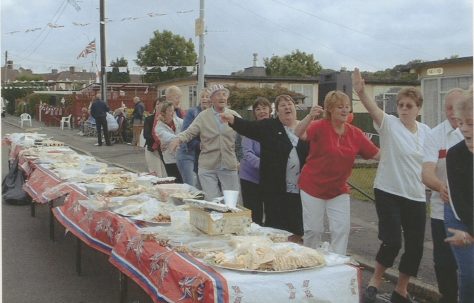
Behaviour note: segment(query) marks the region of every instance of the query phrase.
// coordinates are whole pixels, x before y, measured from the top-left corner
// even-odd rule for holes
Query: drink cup
[[[239,195],[239,191],[231,190],[224,190],[223,193],[224,197],[224,201],[225,205],[232,208],[236,208],[236,207],[238,200]]]

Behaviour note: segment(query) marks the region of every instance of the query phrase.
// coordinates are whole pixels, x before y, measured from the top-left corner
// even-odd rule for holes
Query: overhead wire
[[[265,17],[248,8],[236,3],[235,2],[231,0],[230,2],[244,10],[245,10],[258,17],[263,19],[268,22],[271,23],[277,27],[282,31],[284,31],[301,37],[308,41],[309,41],[317,43],[317,45],[339,54],[343,56],[372,67],[378,69],[381,67],[377,66],[353,56],[344,53],[325,44],[320,41],[317,41],[312,38],[305,35],[299,32],[294,31],[281,25],[277,23],[272,20]]]
[[[18,60],[24,60],[33,54],[41,45],[48,36],[51,30],[51,27],[47,26],[45,26],[35,38],[32,42],[27,48],[20,52]],[[56,23],[62,15],[67,5],[67,0],[64,0],[53,15],[53,16],[49,24],[56,24]],[[38,40],[46,31],[46,36],[44,36],[40,42],[36,46],[33,46]],[[28,48],[32,46],[34,47],[32,51],[28,52],[28,54],[24,56],[23,55],[28,49]]]
[[[280,0],[270,0],[272,1],[293,10],[312,17],[317,19],[323,22],[338,26],[349,31],[357,33],[376,40],[380,39],[364,31],[358,30],[347,25],[332,21],[315,14],[311,12],[294,7]],[[423,52],[423,50],[411,48],[404,45],[393,42],[388,40],[384,40],[384,43],[390,44],[404,50],[408,50],[412,52]]]

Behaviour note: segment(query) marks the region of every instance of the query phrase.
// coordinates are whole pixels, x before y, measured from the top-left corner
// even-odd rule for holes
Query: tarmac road
[[[19,303],[28,302],[49,303],[82,302],[97,303],[119,302],[119,273],[108,261],[107,256],[84,245],[82,251],[82,276],[78,276],[75,271],[75,260],[76,238],[65,231],[61,225],[56,222],[56,242],[49,241],[49,212],[46,206],[36,207],[36,217],[30,217],[30,206],[13,206],[2,203],[2,294],[3,302]],[[97,142],[95,137],[84,137],[77,135],[78,130],[67,130],[61,131],[59,127],[45,127],[37,121],[33,121],[33,130],[47,134],[81,152],[92,155],[105,162],[139,172],[146,171],[143,151],[126,144],[116,144],[110,147],[106,146],[98,147],[93,144]],[[364,289],[370,277],[374,258],[380,244],[377,238],[377,218],[374,206],[371,202],[353,200],[351,204],[351,218],[352,224],[348,252],[357,261],[364,265],[362,284]],[[436,302],[437,289],[432,260],[432,244],[428,217],[425,236],[424,253],[418,277],[410,286],[410,291],[419,302]],[[151,302],[150,298],[134,283],[129,280],[128,287],[128,302],[135,303]],[[396,267],[387,274],[388,279],[378,291],[382,294],[377,302],[386,302],[395,285],[390,281],[398,275]],[[6,133],[25,132],[18,125],[18,117],[8,116],[2,119],[2,138]],[[8,147],[2,145],[2,180],[8,171]]]

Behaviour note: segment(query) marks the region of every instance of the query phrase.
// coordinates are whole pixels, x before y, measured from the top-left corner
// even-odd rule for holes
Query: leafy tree
[[[8,100],[7,108],[7,112],[10,114],[14,114],[16,109],[16,100],[19,99],[23,98],[33,91],[30,89],[21,89],[16,87],[12,87],[8,89],[2,88],[1,93],[2,91],[2,96],[4,100]]]
[[[272,76],[292,76],[299,77],[318,76],[322,68],[318,61],[315,61],[313,54],[307,54],[298,50],[296,50],[290,54],[282,57],[278,56],[273,56],[270,58],[264,58],[264,62],[266,69],[267,75]]]
[[[107,82],[112,83],[129,83],[130,81],[130,74],[128,68],[126,72],[121,72],[119,71],[119,67],[128,67],[128,62],[124,57],[120,57],[122,58],[117,58],[116,60],[111,62],[110,65],[112,68],[112,72],[107,72]]]
[[[232,108],[233,109],[245,109],[252,105],[257,97],[263,97],[267,98],[270,102],[274,102],[276,96],[283,94],[290,95],[296,101],[301,100],[305,97],[302,94],[296,93],[287,89],[283,87],[277,86],[273,88],[263,88],[255,87],[241,88],[234,86],[228,87],[230,94],[228,101]]]
[[[401,64],[397,65],[392,68],[388,68],[382,71],[370,72],[362,72],[364,78],[370,80],[398,80],[413,81],[417,80],[417,74],[409,72],[411,65],[424,62],[420,59],[412,60],[405,64]]]
[[[150,39],[148,44],[140,48],[140,49],[137,53],[136,63],[143,68],[150,66],[155,67],[147,71],[143,81],[150,83],[151,82],[162,81],[170,79],[189,76],[192,72],[187,72],[185,67],[177,69],[170,67],[165,71],[161,71],[159,67],[168,66],[194,66],[197,59],[197,55],[194,49],[194,44],[190,38],[187,42],[185,38],[178,35],[174,35],[171,31],[164,30],[161,34],[160,31],[155,31],[153,37]]]

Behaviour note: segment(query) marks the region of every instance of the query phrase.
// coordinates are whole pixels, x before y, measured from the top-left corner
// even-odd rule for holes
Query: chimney
[[[70,66],[69,69],[70,73],[74,73],[75,71],[75,67],[74,66]]]
[[[53,74],[57,74],[58,73],[58,69],[52,69],[51,72]]]
[[[7,69],[12,70],[13,70],[13,61],[12,60],[8,60],[7,63]]]
[[[257,65],[257,58],[258,54],[257,53],[253,53],[253,67],[256,67]]]

